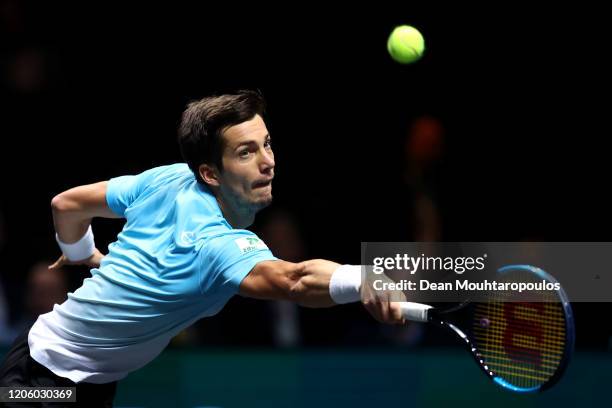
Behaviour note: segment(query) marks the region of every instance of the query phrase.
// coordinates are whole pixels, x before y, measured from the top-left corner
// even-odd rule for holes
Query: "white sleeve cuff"
[[[333,272],[330,280],[329,289],[331,298],[336,304],[340,304],[356,302],[361,300],[360,292],[361,282],[361,265],[342,265]]]
[[[57,233],[56,234],[56,240],[63,253],[69,261],[80,261],[88,258],[93,255],[95,248],[94,236],[90,225],[85,235],[76,242],[71,244],[68,244],[61,241]]]

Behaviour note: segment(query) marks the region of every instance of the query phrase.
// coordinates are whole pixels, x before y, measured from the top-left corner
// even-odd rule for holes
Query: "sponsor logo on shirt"
[[[246,254],[257,250],[268,249],[268,248],[263,241],[256,237],[242,237],[244,238],[239,238],[235,240],[235,242],[239,248],[242,254]]]

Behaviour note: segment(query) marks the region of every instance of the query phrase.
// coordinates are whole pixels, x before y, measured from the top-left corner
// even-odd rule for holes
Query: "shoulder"
[[[165,177],[175,175],[179,177],[190,176],[194,178],[193,174],[186,163],[177,163],[157,167],[147,170],[158,177]]]
[[[197,182],[193,174],[186,163],[176,163],[152,168],[146,171],[141,174],[141,183],[148,187],[152,187],[170,184],[177,182],[181,184],[191,182]]]

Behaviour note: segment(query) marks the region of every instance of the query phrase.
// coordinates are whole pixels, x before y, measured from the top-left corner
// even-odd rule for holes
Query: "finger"
[[[366,286],[363,292],[363,303],[365,307],[375,320],[381,323],[385,323],[385,318],[383,314],[382,304],[380,294],[375,291],[370,287]]]
[[[364,299],[363,304],[366,309],[375,320],[382,323],[382,317],[381,317],[379,308],[374,300],[375,299],[368,298]]]
[[[403,317],[401,309],[400,304],[399,302],[391,302],[390,305],[390,310],[393,322],[393,323],[398,324],[403,324],[405,323],[405,319]]]
[[[386,294],[382,294],[377,297],[377,306],[380,312],[380,315],[383,322],[388,323],[389,321],[389,304],[388,299],[386,296]]]
[[[59,268],[63,263],[63,259],[61,256],[57,261],[47,268],[51,270]]]
[[[384,299],[384,304],[386,316],[386,322],[389,323],[395,323],[395,320],[393,312],[389,294],[386,294],[386,295]]]

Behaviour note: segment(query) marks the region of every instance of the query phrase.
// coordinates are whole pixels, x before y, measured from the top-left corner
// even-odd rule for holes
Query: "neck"
[[[248,206],[233,206],[229,203],[225,201],[217,194],[216,199],[224,217],[230,225],[234,228],[238,229],[242,229],[247,227],[251,225],[254,221],[255,213],[248,208]]]

